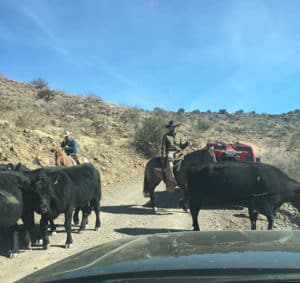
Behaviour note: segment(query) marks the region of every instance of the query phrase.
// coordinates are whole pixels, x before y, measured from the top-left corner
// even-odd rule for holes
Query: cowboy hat
[[[72,135],[72,132],[68,131],[65,131],[64,137],[65,136],[66,137]]]
[[[167,128],[180,126],[182,124],[178,123],[177,123],[172,120],[170,121],[169,122],[165,127]]]

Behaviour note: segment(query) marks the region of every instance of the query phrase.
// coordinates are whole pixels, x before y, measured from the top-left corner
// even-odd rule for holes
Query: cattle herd
[[[30,170],[21,164],[4,164],[0,165],[0,235],[8,233],[12,235],[12,246],[9,250],[9,257],[13,256],[18,250],[18,245],[19,241],[18,237],[19,231],[18,220],[22,219],[24,230],[24,245],[27,250],[31,247],[31,230],[35,227],[34,216],[34,212],[41,214],[40,227],[40,234],[37,240],[42,239],[43,249],[49,248],[48,227],[49,222],[51,225],[51,231],[55,230],[55,226],[53,221],[59,214],[64,213],[65,217],[65,222],[64,224],[67,235],[65,246],[67,248],[71,246],[73,242],[71,231],[71,224],[73,212],[75,210],[73,218],[76,225],[79,221],[77,212],[82,211],[82,218],[79,230],[85,229],[88,215],[94,210],[96,217],[95,229],[97,230],[101,227],[100,219],[101,181],[99,172],[90,162],[72,167],[66,167],[60,166],[39,168],[34,170]]]
[[[101,181],[99,172],[90,162],[71,167],[57,166],[40,168],[31,170],[20,164],[0,164],[0,233],[7,232],[11,234],[12,246],[9,251],[9,255],[13,255],[18,249],[18,229],[17,220],[22,219],[24,231],[24,245],[28,250],[31,246],[31,230],[35,227],[34,212],[41,215],[38,240],[42,240],[43,249],[49,248],[48,226],[49,222],[51,231],[55,230],[54,219],[64,212],[65,218],[64,224],[67,235],[65,246],[67,248],[73,244],[71,229],[72,215],[75,225],[79,224],[78,212],[83,211],[79,231],[85,229],[89,214],[94,210],[96,217],[95,230],[100,229],[100,219]],[[198,219],[199,210],[208,208],[223,209],[237,207],[248,207],[251,229],[256,229],[256,221],[259,213],[265,215],[268,221],[268,229],[272,229],[275,215],[279,207],[285,202],[289,202],[300,210],[300,183],[293,179],[277,168],[271,165],[261,163],[228,161],[214,162],[204,149],[186,155],[180,165],[174,167],[174,174],[183,193],[185,205],[184,209],[190,208],[194,230],[200,230]],[[153,158],[147,163],[145,169],[143,194],[149,198],[155,213],[154,189],[163,179],[159,158]]]

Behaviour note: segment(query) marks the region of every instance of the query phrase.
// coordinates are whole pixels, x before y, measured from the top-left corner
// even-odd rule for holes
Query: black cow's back
[[[219,205],[238,202],[247,204],[251,200],[256,197],[267,195],[271,195],[279,192],[284,191],[287,197],[289,194],[289,188],[288,184],[294,181],[278,169],[270,165],[259,163],[219,162],[215,164],[206,164],[201,167],[197,167],[191,168],[188,172],[188,185],[190,198],[195,202],[201,203],[203,206],[213,204]]]

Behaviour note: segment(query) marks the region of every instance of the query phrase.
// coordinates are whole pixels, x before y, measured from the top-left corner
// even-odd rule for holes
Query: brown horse
[[[174,173],[177,183],[180,188],[182,193],[182,197],[179,201],[179,206],[183,208],[186,212],[188,208],[187,184],[186,177],[188,168],[205,162],[213,162],[213,157],[209,150],[205,148],[205,149],[198,150],[185,155],[183,159],[178,162],[174,167]],[[144,179],[143,193],[145,197],[150,197],[150,202],[152,207],[155,212],[156,210],[154,195],[154,191],[161,181],[165,179],[164,172],[162,169],[162,157],[154,157],[148,161],[145,168]]]
[[[75,160],[73,159],[71,158],[73,157],[68,156],[62,148],[56,148],[53,150],[55,157],[55,164],[56,166],[60,165],[65,166],[75,166],[76,164]]]

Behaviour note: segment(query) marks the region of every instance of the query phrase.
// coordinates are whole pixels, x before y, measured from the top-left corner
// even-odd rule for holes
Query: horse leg
[[[153,210],[155,212],[157,211],[157,207],[155,205],[155,200],[154,191],[155,187],[153,188],[151,188],[149,193],[150,195],[150,203]]]

